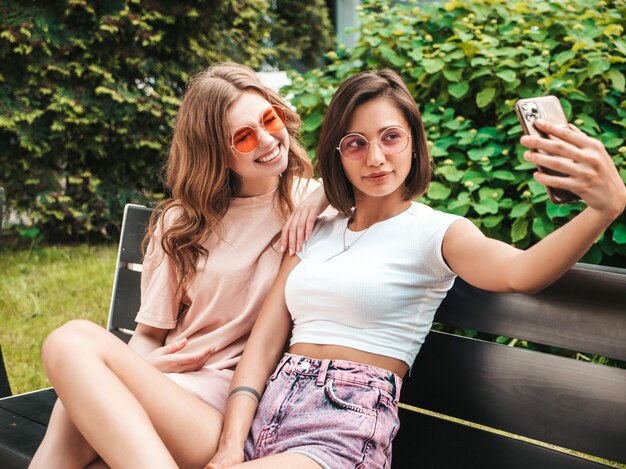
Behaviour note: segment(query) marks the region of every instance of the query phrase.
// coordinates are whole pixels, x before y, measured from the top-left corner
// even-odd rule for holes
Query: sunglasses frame
[[[394,153],[390,153],[385,151],[379,144],[379,147],[384,154],[391,155],[397,154],[405,150],[408,146],[411,139],[411,134],[402,127],[397,125],[393,125],[386,128],[381,131],[378,138],[370,141],[361,134],[357,132],[352,132],[348,134],[341,138],[339,144],[336,148],[339,152],[342,157],[351,160],[360,160],[366,156],[370,146],[373,143],[379,143],[382,135],[386,132],[391,129],[398,129],[402,131],[407,137],[407,143],[405,147],[398,151]],[[346,156],[342,153],[341,148],[342,143],[346,138],[351,136],[358,136],[363,138],[368,144],[365,150],[366,150],[363,156],[356,158],[351,158]]]
[[[263,117],[258,125],[254,127],[246,125],[240,127],[235,130],[231,136],[231,141],[230,148],[242,154],[249,154],[255,151],[258,146],[259,142],[259,136],[258,134],[259,128],[263,128],[268,134],[273,135],[285,129],[286,125],[286,110],[283,106],[276,104],[272,104],[262,112],[265,116],[266,111],[271,108],[275,110],[277,109],[281,112],[276,112],[277,116],[284,123],[281,129],[274,132],[269,131],[263,124]],[[236,134],[243,129],[251,129],[255,132],[257,137],[257,141],[255,145],[251,150],[246,152],[238,150],[235,145],[234,139]],[[282,112],[282,118],[280,117]]]

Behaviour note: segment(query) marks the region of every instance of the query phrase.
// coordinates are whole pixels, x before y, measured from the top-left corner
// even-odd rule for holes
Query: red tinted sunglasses
[[[241,153],[251,153],[259,145],[259,137],[258,133],[259,127],[263,127],[268,133],[273,134],[277,133],[285,128],[286,115],[283,107],[276,105],[272,105],[263,112],[262,118],[258,126],[254,127],[248,126],[243,126],[237,129],[233,134],[231,140],[231,147]]]

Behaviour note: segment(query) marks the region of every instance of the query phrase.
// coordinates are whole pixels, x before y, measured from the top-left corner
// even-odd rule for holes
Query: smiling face
[[[241,94],[240,98],[235,101],[228,112],[227,117],[229,132],[231,136],[240,128],[246,126],[254,128],[258,136],[258,145],[250,153],[242,153],[233,148],[229,164],[230,169],[234,172],[239,180],[241,189],[238,195],[243,197],[263,194],[271,191],[277,186],[279,175],[286,170],[288,162],[289,136],[286,128],[271,134],[261,125],[267,110],[272,104],[258,94],[251,92]]]
[[[355,202],[370,197],[382,197],[396,199],[401,202],[404,195],[405,187],[404,183],[410,171],[412,159],[411,155],[412,147],[410,143],[399,153],[391,154],[385,153],[381,148],[389,145],[371,142],[365,156],[360,159],[350,159],[340,156],[342,165],[346,176],[354,188]],[[399,127],[410,135],[409,125],[403,114],[391,99],[385,98],[376,98],[356,107],[346,133],[359,133],[369,141],[377,141],[384,130],[393,127]],[[386,138],[399,138],[395,134],[387,132]]]

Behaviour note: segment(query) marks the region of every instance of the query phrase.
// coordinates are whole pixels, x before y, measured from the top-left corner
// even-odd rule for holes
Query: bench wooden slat
[[[3,359],[2,350],[0,346],[0,398],[12,395],[9,382]]]
[[[141,266],[143,260],[142,243],[153,209],[140,205],[129,204],[125,206],[118,252],[118,259],[112,292],[112,296],[107,329],[128,343],[130,336],[119,332],[119,327],[133,331],[136,326],[135,318],[140,306],[140,292],[141,272],[133,269],[137,266]]]
[[[402,402],[589,454],[613,460],[626,462],[626,385],[626,370],[588,363],[513,347],[432,331],[423,346],[412,370],[413,378],[406,380],[403,387]]]
[[[4,409],[0,409],[0,439],[0,461],[3,469],[20,469],[28,467],[32,457],[44,436],[46,428],[45,426]]]
[[[146,231],[147,225],[153,209],[139,205],[129,204],[125,206],[123,224],[126,224],[122,228],[120,243],[119,260],[124,263],[141,264],[143,259],[141,244]]]
[[[435,320],[444,324],[527,340],[538,343],[555,346],[575,351],[596,354],[626,361],[626,276],[617,269],[583,264],[577,264],[554,284],[536,295],[512,294],[495,294],[472,287],[460,279],[456,280],[453,288],[438,310]]]
[[[10,399],[0,400],[0,408],[16,414],[42,425],[48,425],[50,414],[56,400],[57,396],[52,388],[48,388],[15,396]]]
[[[422,468],[427,469],[450,468],[496,468],[519,469],[541,468],[558,469],[606,469],[605,465],[521,441],[508,438],[474,428],[463,426],[434,417],[399,409],[402,423],[394,444],[392,469],[405,469]]]
[[[112,313],[110,317],[108,329],[112,331],[121,327],[130,330],[134,330],[136,326],[135,318],[140,306],[140,296],[136,293],[140,291],[141,279],[141,273],[123,268],[119,268],[117,277],[116,293],[112,302]]]

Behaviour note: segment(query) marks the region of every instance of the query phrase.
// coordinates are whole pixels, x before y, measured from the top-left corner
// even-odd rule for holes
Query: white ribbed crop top
[[[311,238],[298,254],[301,261],[292,271],[286,283],[286,301],[294,323],[290,344],[305,343],[340,345],[399,359],[411,366],[431,326],[436,310],[452,285],[456,276],[445,263],[442,254],[442,240],[449,226],[460,217],[434,210],[420,203],[413,203],[405,212],[373,225],[367,231],[355,232],[346,230],[346,244],[352,246],[343,253],[344,233],[348,220],[344,215],[320,219]]]

